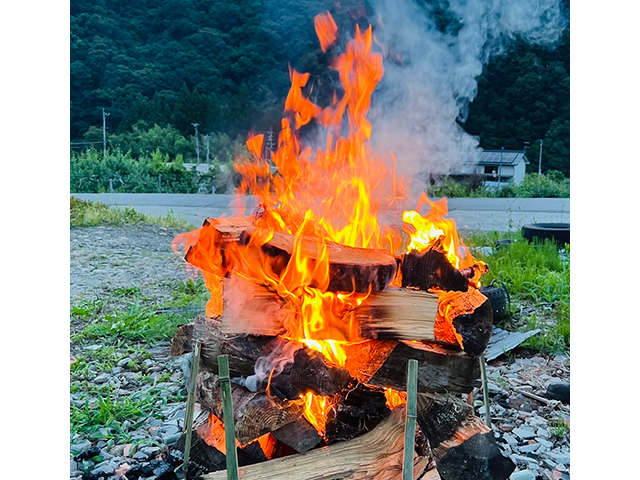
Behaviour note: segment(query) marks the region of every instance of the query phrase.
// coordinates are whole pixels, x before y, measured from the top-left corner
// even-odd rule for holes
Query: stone
[[[553,383],[547,386],[547,390],[545,395],[547,398],[561,401],[563,403],[570,404],[570,383]]]
[[[558,453],[552,452],[554,451],[550,451],[545,453],[545,456],[553,461],[557,464],[561,464],[566,465],[570,464],[570,455],[566,454]]]
[[[103,373],[94,378],[93,383],[98,384],[102,384],[107,382],[111,378],[109,374],[105,373]]]
[[[531,443],[533,444],[529,444],[519,447],[520,452],[523,453],[531,453],[535,452],[539,449],[540,445],[541,444],[535,443]]]
[[[515,428],[512,432],[520,438],[523,439],[531,439],[535,437],[536,436],[536,432],[530,427],[526,426],[522,426],[522,427]]]
[[[514,472],[509,478],[509,480],[536,480],[536,476],[532,471],[527,469],[528,470],[522,470]]]

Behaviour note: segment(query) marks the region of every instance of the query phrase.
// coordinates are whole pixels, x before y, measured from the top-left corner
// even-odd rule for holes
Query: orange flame
[[[301,397],[304,403],[304,416],[316,429],[321,435],[324,435],[326,428],[326,424],[327,416],[333,405],[332,399],[330,397],[315,395],[310,392],[308,392]]]
[[[316,33],[320,42],[321,48],[323,52],[326,52],[329,46],[336,41],[338,28],[333,18],[329,12],[324,13],[326,14],[320,14],[315,17],[314,22]]]
[[[407,395],[406,392],[402,392],[394,390],[389,388],[385,388],[384,391],[386,399],[386,403],[388,407],[392,410],[399,406],[406,404]]]
[[[308,98],[310,74],[290,70],[291,87],[287,97],[276,150],[267,161],[262,155],[264,135],[251,136],[247,141],[248,157],[236,160],[235,169],[242,176],[238,194],[251,194],[259,197],[262,213],[253,220],[254,228],[247,244],[241,245],[237,242],[221,243],[211,228],[203,228],[182,237],[188,261],[202,272],[212,297],[207,307],[207,316],[219,316],[222,312],[222,278],[230,272],[275,292],[297,313],[286,321],[284,337],[299,341],[320,352],[330,361],[338,365],[346,365],[345,344],[362,340],[350,312],[367,298],[369,293],[343,292],[326,292],[330,280],[327,241],[348,246],[384,250],[394,254],[416,250],[421,252],[436,246],[443,250],[453,266],[460,269],[475,265],[473,258],[461,241],[454,221],[446,218],[447,208],[446,198],[432,203],[423,192],[415,210],[402,213],[403,229],[392,228],[379,221],[379,212],[400,209],[407,190],[403,178],[395,173],[395,156],[380,160],[369,143],[373,127],[367,118],[373,92],[383,76],[382,54],[373,51],[372,27],[362,31],[356,26],[355,36],[331,65],[340,79],[342,95],[334,94],[332,102],[323,109]],[[305,417],[322,433],[326,427],[326,416],[333,404],[333,399],[308,393],[299,400],[304,403]],[[315,28],[323,52],[336,43],[338,28],[329,12],[316,16]],[[261,248],[280,234],[292,235],[294,239],[289,263],[269,257]],[[307,146],[300,138],[301,127],[314,123],[325,130],[325,145]],[[390,408],[403,404],[406,398],[405,393],[387,390],[385,394]],[[431,210],[423,216],[419,213],[426,202]],[[471,285],[476,285],[482,271],[479,267]],[[445,307],[438,315],[445,319],[447,312]],[[408,245],[403,238],[402,230],[409,236]],[[401,285],[399,276],[391,284]]]
[[[474,260],[468,249],[463,244],[458,233],[455,221],[445,217],[448,211],[446,198],[433,202],[428,199],[427,195],[423,192],[418,202],[417,211],[404,211],[402,218],[407,225],[405,232],[410,236],[410,241],[407,247],[407,252],[414,250],[420,252],[426,251],[438,242],[450,263],[457,269],[464,268],[473,265]],[[430,210],[423,216],[418,213],[425,202],[430,206]]]

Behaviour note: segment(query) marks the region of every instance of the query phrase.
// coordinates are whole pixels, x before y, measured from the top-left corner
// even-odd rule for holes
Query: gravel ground
[[[96,298],[101,294],[114,289],[138,286],[144,294],[154,299],[166,298],[166,285],[187,279],[184,260],[171,251],[171,241],[180,232],[164,227],[147,225],[121,227],[102,226],[72,229],[70,234],[71,294],[72,301],[82,298]]]
[[[548,385],[570,382],[569,359],[563,355],[533,355],[523,349],[517,349],[489,363],[487,370],[493,431],[503,452],[514,460],[518,468],[512,476],[513,480],[565,480],[569,478],[570,458],[570,444],[567,426],[570,422],[570,405],[548,397]],[[161,301],[169,296],[168,287],[189,278],[183,259],[171,251],[171,241],[179,232],[164,227],[146,225],[121,227],[105,226],[72,229],[70,258],[71,276],[71,303],[99,298],[115,290],[138,287],[141,294],[151,301]],[[105,440],[91,443],[80,434],[71,439],[70,458],[70,479],[97,480],[101,478],[110,480],[146,478],[158,480],[176,478],[174,470],[180,461],[168,452],[183,428],[185,404],[183,400],[165,403],[161,408],[160,418],[141,415],[139,426],[131,431],[128,441],[118,444]],[[89,381],[96,385],[110,385],[115,388],[115,395],[132,396],[153,390],[169,398],[184,392],[185,359],[170,357],[170,343],[165,341],[148,348],[142,356],[140,352],[124,354],[110,373],[96,373]],[[100,349],[101,345],[88,342],[77,344],[71,343],[71,356]],[[81,408],[88,401],[90,406],[96,406],[96,398],[87,398],[77,391],[71,394],[71,404]],[[146,381],[141,373],[127,368],[135,362],[144,364]],[[480,416],[484,418],[482,395],[478,394],[474,403]],[[158,383],[160,375],[170,373],[169,379]],[[81,327],[72,325],[71,332]]]

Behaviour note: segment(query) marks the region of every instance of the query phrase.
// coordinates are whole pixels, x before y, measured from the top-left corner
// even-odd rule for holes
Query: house
[[[493,187],[501,186],[507,183],[511,183],[518,185],[523,181],[525,174],[526,166],[530,163],[526,155],[525,151],[501,150],[483,150],[479,155],[474,172],[482,177],[484,186]]]

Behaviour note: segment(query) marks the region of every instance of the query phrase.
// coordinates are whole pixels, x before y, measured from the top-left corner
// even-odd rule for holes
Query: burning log
[[[382,250],[351,247],[331,242],[326,242],[329,260],[329,273],[330,281],[326,291],[335,292],[352,292],[365,293],[370,290],[375,291],[384,290],[397,274],[397,262],[394,256]],[[295,236],[282,233],[274,232],[272,238],[261,247],[263,252],[272,257],[279,257],[284,260],[279,264],[283,267],[289,262],[294,249]],[[311,259],[317,259],[316,239],[302,241],[302,255]],[[256,227],[249,227],[241,234],[239,242],[244,245],[248,244],[252,236],[256,231]]]
[[[314,426],[309,421],[302,417],[293,422],[287,424],[272,432],[272,436],[279,441],[289,446],[299,453],[303,454],[315,447],[322,442],[322,438]]]
[[[279,358],[282,365],[278,375],[274,375],[269,384],[271,393],[283,399],[296,399],[303,393],[309,390],[318,395],[332,395],[338,392],[352,379],[346,370],[328,362],[321,353],[307,347],[302,343],[276,337],[245,335],[231,335],[222,333],[220,320],[198,315],[193,322],[192,340],[202,340],[201,369],[217,372],[217,355],[228,354],[230,374],[237,377],[251,377],[256,383],[254,389],[264,389],[273,365],[268,367],[261,379],[254,378],[256,363],[260,359]],[[186,353],[176,347],[175,353]],[[280,357],[286,349],[288,356]],[[186,332],[187,328],[183,327],[181,331]],[[181,338],[179,342],[185,341]]]
[[[296,421],[302,416],[303,410],[300,402],[283,401],[268,395],[264,392],[252,392],[240,385],[232,385],[232,396],[234,408],[234,421],[236,438],[241,445],[245,445],[289,423]],[[223,418],[222,398],[217,375],[207,372],[199,372],[196,387],[197,400],[205,410],[212,413],[218,418]]]
[[[221,422],[211,425],[209,423],[210,414],[204,413],[194,423],[195,428],[191,438],[190,461],[190,466],[189,470],[190,476],[197,476],[198,473],[193,471],[208,472],[225,470],[226,466],[224,439],[224,432]],[[259,441],[254,441],[244,446],[237,445],[238,464],[241,466],[259,463],[267,461],[269,457],[262,447]],[[184,453],[186,441],[186,434],[182,434],[172,448],[177,451]],[[217,426],[221,430],[217,432],[212,432]]]
[[[434,247],[422,253],[416,251],[412,251],[403,255],[401,261],[402,287],[414,287],[426,291],[432,288],[437,288],[446,291],[467,291],[469,284],[469,277],[462,272],[456,269],[448,260],[445,253]]]
[[[309,451],[303,455],[294,455],[269,461],[267,464],[246,466],[239,468],[240,479],[248,480],[295,480],[319,480],[329,478],[348,478],[352,480],[385,480],[401,476],[404,444],[404,407],[398,407],[372,431],[354,439]],[[429,466],[429,458],[414,454],[414,477],[426,480],[439,480],[437,472]],[[203,480],[219,480],[226,479],[226,472],[220,471],[201,476]]]
[[[386,290],[372,293],[359,305],[345,314],[345,320],[355,322],[359,337],[365,339],[417,340],[460,346],[471,355],[476,357],[483,352],[489,342],[493,320],[493,314],[489,301],[475,289],[466,292],[455,292],[453,302],[453,309],[446,321],[438,321],[439,296],[431,293],[405,288],[390,288]],[[221,320],[223,333],[279,336],[286,333],[287,326],[296,323],[296,313],[282,298],[263,287],[233,275],[224,280],[224,308]]]
[[[435,345],[418,342],[382,340],[368,340],[360,343],[347,345],[345,349],[347,356],[345,368],[354,377],[362,383],[403,391],[406,389],[405,381],[408,359],[418,359],[418,392],[461,393],[468,393],[479,385],[480,371],[478,360],[460,351],[454,351]]]
[[[287,394],[286,398],[292,399],[309,390],[319,395],[332,395],[343,389],[352,378],[369,385],[404,391],[407,360],[411,358],[418,360],[418,388],[420,392],[459,393],[468,393],[479,384],[480,373],[478,361],[463,351],[456,351],[439,346],[420,342],[384,340],[365,340],[367,341],[344,345],[347,358],[343,368],[330,363],[318,352],[303,345],[296,352],[291,365],[285,367],[284,373],[272,378],[270,387]],[[283,339],[263,336],[221,334],[221,321],[198,315],[193,323],[193,340],[202,340],[201,368],[217,372],[217,355],[228,354],[231,373],[235,376],[251,376],[255,374],[255,363],[260,357],[265,357],[279,345],[288,341]]]
[[[506,480],[515,469],[515,465],[509,458],[502,455],[491,430],[483,421],[474,415],[472,407],[457,397],[438,397],[426,394],[418,394],[418,404],[417,421],[420,428],[427,436],[433,453],[437,468],[442,480]]]
[[[388,416],[390,412],[383,389],[358,384],[346,389],[334,400],[335,404],[327,415],[325,439],[328,445],[341,441],[350,440],[364,432],[371,430],[384,418]]]

